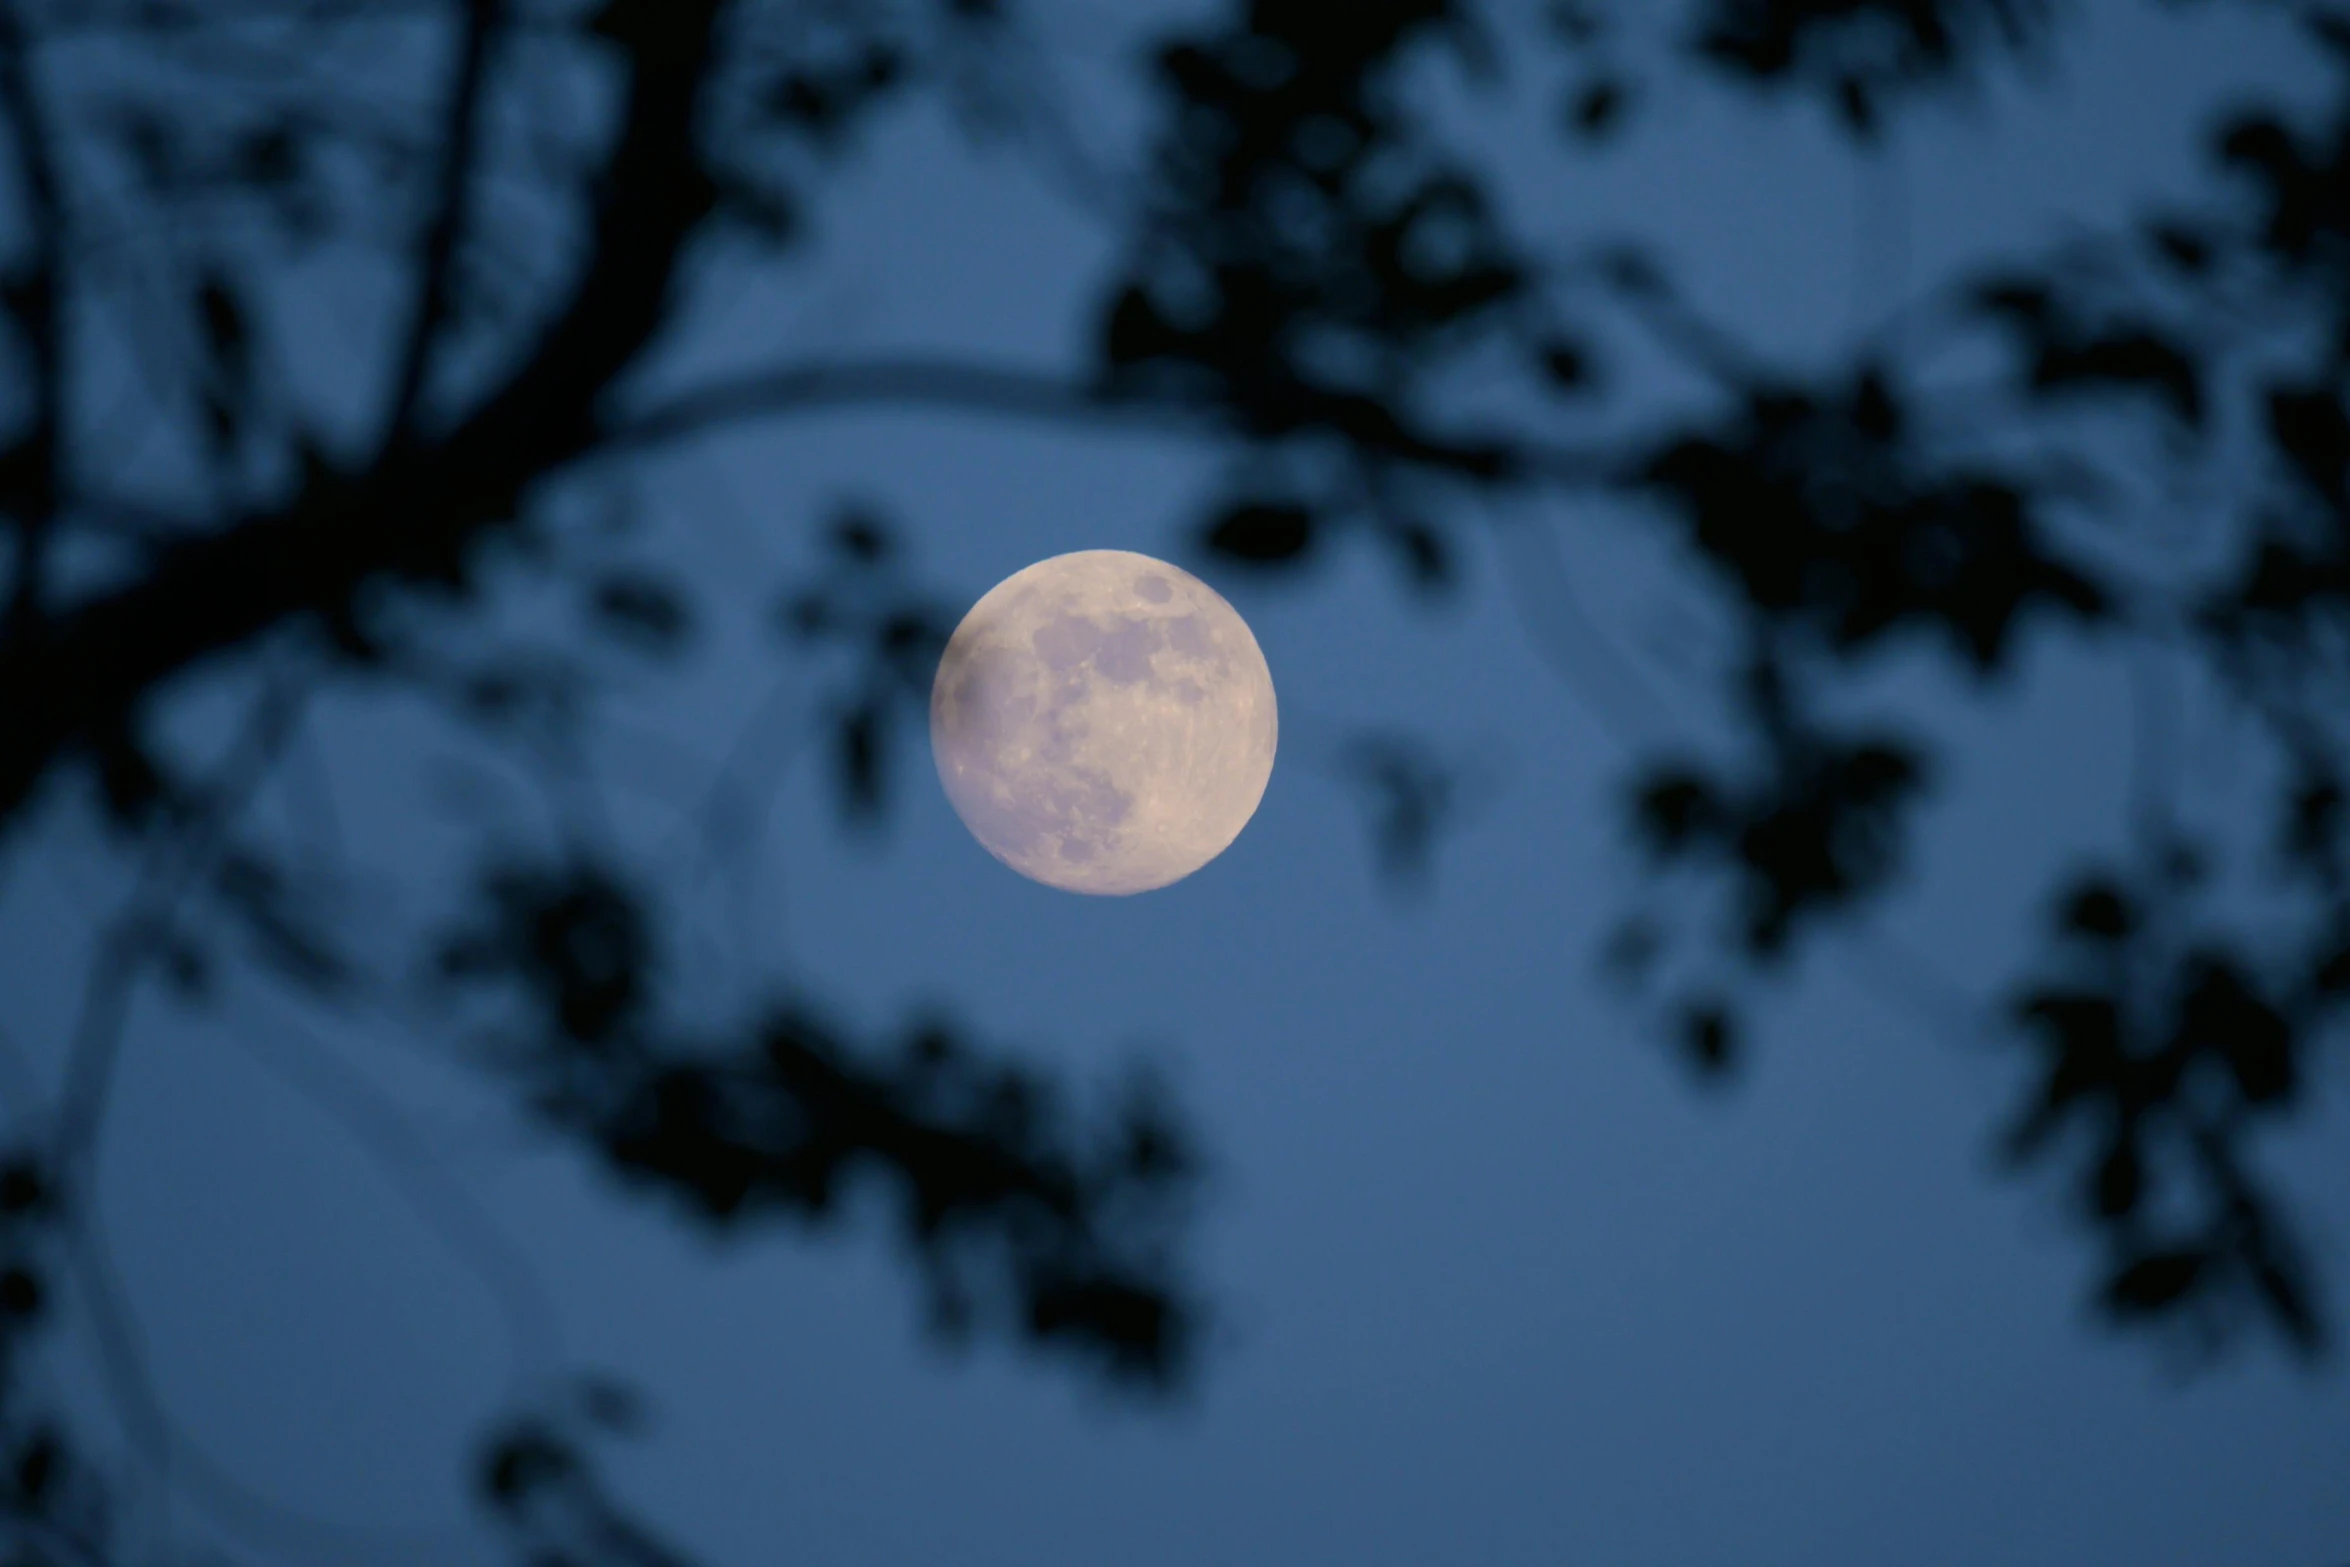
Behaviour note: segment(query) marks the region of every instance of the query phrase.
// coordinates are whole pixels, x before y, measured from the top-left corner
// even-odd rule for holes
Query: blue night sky
[[[871,411],[736,431],[632,468],[640,555],[687,574],[711,597],[690,664],[622,674],[598,746],[594,808],[691,913],[670,999],[715,1022],[792,988],[863,1029],[943,1006],[989,1041],[1103,1086],[1138,1055],[1163,1069],[1211,1157],[1193,1252],[1216,1326],[1196,1387],[1168,1408],[1124,1400],[991,1342],[954,1354],[931,1341],[876,1199],[812,1236],[770,1230],[717,1245],[622,1191],[433,1054],[431,1017],[313,1014],[250,979],[209,1013],[148,1001],[135,1016],[102,1166],[105,1225],[167,1405],[208,1466],[139,1485],[141,1527],[212,1533],[255,1560],[492,1560],[465,1493],[466,1443],[560,1368],[605,1367],[644,1388],[652,1418],[607,1453],[617,1486],[673,1538],[716,1564],[1194,1567],[1204,1563],[1515,1564],[2324,1567],[2350,1559],[2350,1402],[2340,1369],[2302,1370],[2266,1342],[2201,1375],[2087,1318],[2089,1250],[2053,1184],[1996,1175],[1991,1135],[2020,1083],[2021,1054],[1926,1025],[1862,937],[1830,939],[1774,992],[1754,1058],[1727,1090],[1702,1090],[1596,977],[1599,945],[1639,890],[1620,800],[1636,746],[1710,732],[1704,599],[1636,515],[1495,516],[1451,600],[1422,603],[1367,543],[1324,558],[1294,587],[1210,574],[1255,628],[1283,704],[1281,760],[1253,825],[1202,874],[1134,900],[1080,899],[1020,880],[977,847],[951,814],[909,725],[881,833],[841,832],[820,745],[791,743],[823,708],[828,672],[779,651],[761,618],[778,587],[817,562],[815,521],[837,497],[866,498],[903,526],[919,578],[959,608],[1027,562],[1074,548],[1186,553],[1217,457],[1178,438]],[[1682,83],[1603,158],[1558,158],[1532,76],[1505,109],[1440,79],[1537,241],[1634,231],[1659,238],[1694,298],[1774,354],[1827,355],[1880,304],[1966,260],[2025,250],[2199,187],[2198,131],[2234,87],[2319,85],[2282,33],[2237,10],[2104,5],[2084,10],[2048,67],[1906,120],[1887,167],[1849,160],[1814,113]],[[1007,153],[970,153],[949,124],[918,113],[862,146],[797,261],[754,273],[725,258],[674,372],[787,354],[932,349],[1053,368],[1084,354],[1110,229]],[[1872,689],[1951,741],[1917,857],[1884,927],[1978,997],[2012,978],[2059,855],[2116,841],[2131,737],[2123,672],[2046,632],[2011,681],[1981,694],[1896,663]],[[403,701],[357,694],[333,703],[267,806],[297,825],[326,813],[359,865],[463,864],[486,831],[553,844],[548,803]],[[1416,732],[1467,766],[1477,785],[1424,898],[1391,897],[1332,749],[1365,726]],[[62,1036],[81,925],[43,912],[106,908],[116,888],[90,837],[60,832],[0,888],[0,982],[25,1040]],[[1584,702],[1511,594],[1527,529],[1550,529],[1574,593],[1654,697],[1629,716]],[[2350,1112],[2338,1075],[2276,1153],[2334,1299],[2350,1298]],[[1105,148],[1140,128],[1113,86],[1127,35],[1111,0],[1052,0]],[[320,1061],[378,1084],[434,1173],[420,1204],[336,1115]],[[747,727],[743,776],[771,809],[759,851],[709,853],[682,816]],[[525,1264],[555,1328],[483,1283],[468,1202]],[[2215,725],[2183,746],[2189,787],[2224,784],[2229,743]],[[1632,355],[1633,404],[1683,389]]]

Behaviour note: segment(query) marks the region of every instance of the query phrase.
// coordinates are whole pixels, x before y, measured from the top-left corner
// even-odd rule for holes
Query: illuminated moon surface
[[[980,844],[1015,871],[1056,888],[1091,894],[1133,894],[1168,885],[1199,869],[1229,847],[1252,816],[1270,777],[1278,738],[1275,698],[1268,665],[1246,623],[1222,597],[1189,573],[1141,554],[1095,549],[1057,556],[1023,569],[980,598],[953,633],[933,684],[930,714],[933,755],[949,801]]]

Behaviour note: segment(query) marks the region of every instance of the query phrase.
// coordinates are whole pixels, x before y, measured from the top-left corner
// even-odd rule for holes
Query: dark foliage
[[[1923,778],[1919,762],[1896,744],[1881,740],[1833,740],[1806,734],[1789,740],[1769,778],[1748,788],[1723,785],[1693,770],[1668,768],[1650,778],[1638,793],[1637,814],[1641,835],[1660,861],[1713,858],[1731,866],[1738,889],[1741,940],[1757,958],[1783,955],[1802,918],[1837,908],[1883,886],[1895,868],[1898,815]]]
[[[778,607],[777,627],[790,641],[809,650],[841,648],[856,664],[830,706],[835,774],[844,815],[852,825],[871,826],[879,820],[887,801],[889,749],[901,710],[926,714],[931,680],[955,623],[947,604],[904,581],[898,546],[886,522],[872,510],[851,506],[836,515],[827,533],[828,566],[822,579],[793,591]]]
[[[689,1559],[659,1539],[619,1505],[605,1485],[588,1449],[593,1439],[633,1425],[633,1401],[616,1390],[591,1384],[577,1401],[579,1408],[547,1411],[514,1420],[493,1433],[480,1451],[475,1471],[478,1495],[517,1547],[518,1559],[535,1564],[565,1563],[570,1567],[684,1567]]]
[[[16,1148],[0,1158],[0,1511],[13,1560],[35,1563],[106,1560],[111,1548],[107,1493],[98,1468],[76,1449],[68,1428],[48,1405],[50,1395],[36,1391],[29,1365],[53,1321],[54,1271],[62,1260],[60,1195],[51,1169],[36,1152]]]
[[[1377,869],[1394,891],[1407,896],[1425,894],[1434,882],[1436,847],[1441,834],[1456,827],[1477,781],[1467,768],[1412,735],[1376,731],[1355,736],[1342,746],[1335,760],[1338,772],[1356,787],[1367,808]]]
[[[2073,883],[2056,919],[2067,977],[2022,989],[2013,1008],[2041,1062],[2035,1095],[2007,1131],[2006,1152],[2020,1163],[2052,1158],[2071,1133],[2080,1208],[2105,1239],[2110,1257],[2101,1299],[2118,1316],[2173,1321],[2208,1349],[2224,1339],[2231,1313],[2252,1308],[2304,1349],[2317,1348],[2325,1336],[2313,1276],[2257,1176],[2250,1152],[2259,1126],[2289,1109],[2300,1089],[2314,1042],[2345,1003],[2338,976],[2329,984],[2324,963],[2257,963],[2176,917],[2177,886],[2151,894],[2106,876],[2092,874]]]
[[[1887,97],[1921,84],[1945,81],[1971,66],[1987,46],[2021,47],[2047,26],[2051,7],[2043,0],[1709,0],[1696,41],[1703,53],[1758,84],[1812,91],[1831,101],[1849,130],[1865,137],[1877,133]]]
[[[891,1050],[858,1052],[805,1008],[781,1008],[734,1040],[689,1038],[664,1027],[655,1002],[659,955],[645,908],[607,872],[582,866],[502,870],[487,877],[478,914],[443,940],[440,969],[453,986],[505,994],[520,1007],[487,1046],[500,1071],[546,1122],[593,1147],[627,1180],[660,1193],[703,1224],[733,1232],[766,1217],[826,1218],[855,1180],[877,1178],[896,1188],[905,1239],[921,1263],[936,1327],[958,1337],[985,1322],[1099,1363],[1118,1377],[1165,1385],[1183,1373],[1197,1322],[1175,1279],[1170,1241],[1195,1167],[1184,1133],[1143,1080],[1099,1127],[1072,1127],[1047,1080],[983,1058],[942,1022],[918,1025]]]
[[[1928,467],[1904,440],[1904,409],[1884,380],[1869,370],[1848,389],[1822,397],[1775,389],[1757,390],[1730,431],[1687,437],[1670,444],[1648,467],[1647,481],[1685,519],[1698,551],[1733,579],[1744,605],[1765,622],[1799,626],[1839,655],[1850,656],[1887,633],[1913,626],[1938,632],[1985,673],[1997,667],[2008,652],[2011,632],[2025,612],[2045,604],[2093,619],[2104,610],[2104,596],[2090,580],[2052,557],[2041,544],[2029,491],[1996,470]]]

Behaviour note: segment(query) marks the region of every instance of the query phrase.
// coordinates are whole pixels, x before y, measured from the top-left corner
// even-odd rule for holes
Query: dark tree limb
[[[938,356],[796,363],[719,378],[611,418],[602,428],[595,454],[623,455],[756,419],[821,410],[924,409],[1089,426],[1106,425],[1227,440],[1250,433],[1228,405],[1217,398],[1104,386],[1044,371],[993,365]],[[1615,450],[1551,445],[1514,432],[1493,432],[1449,443],[1432,443],[1406,454],[1441,470],[1489,462],[1514,479],[1572,488],[1608,485],[1630,474],[1630,462]]]
[[[1047,371],[1002,367],[939,357],[795,363],[721,378],[614,417],[603,428],[598,451],[617,455],[688,438],[749,420],[820,409],[846,410],[875,407],[927,408],[1087,425],[1114,424],[1215,433],[1214,409],[1158,400],[1112,396],[1079,381]]]
[[[21,440],[0,453],[0,509],[14,516],[20,541],[12,599],[1,625],[20,635],[42,612],[47,550],[57,508],[63,441],[63,366],[59,305],[63,212],[55,171],[52,130],[33,75],[29,38],[12,1],[0,5],[0,116],[5,118],[25,205],[31,255],[26,273],[0,282],[6,305],[24,337],[32,369],[30,428]]]
[[[416,304],[394,383],[385,428],[387,448],[408,441],[436,342],[451,314],[455,255],[464,226],[472,174],[478,159],[487,67],[507,9],[506,0],[467,0],[460,58],[452,90],[438,178],[438,201],[420,244]]]
[[[474,546],[513,520],[529,487],[594,444],[598,408],[614,382],[640,358],[668,317],[678,261],[714,199],[697,143],[697,116],[720,0],[681,0],[664,6],[615,6],[602,28],[631,59],[621,135],[598,180],[584,273],[520,369],[446,437],[422,448],[393,450],[369,473],[352,475],[315,460],[297,495],[284,506],[161,550],[145,577],[77,608],[0,650],[0,706],[14,721],[0,741],[0,821],[12,817],[58,758],[110,723],[124,722],[150,690],[290,621],[309,620],[349,640],[359,639],[360,598],[376,585],[434,583],[461,590],[469,583]]]

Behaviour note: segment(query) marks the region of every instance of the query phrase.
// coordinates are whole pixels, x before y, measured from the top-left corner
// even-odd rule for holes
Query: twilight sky
[[[935,1002],[991,1040],[1101,1080],[1138,1051],[1165,1068],[1214,1162],[1195,1253],[1219,1322],[1197,1389],[1169,1410],[1126,1404],[996,1346],[942,1355],[870,1204],[827,1232],[714,1247],[597,1178],[416,1045],[431,1020],[308,1017],[256,986],[211,1018],[145,1005],[135,1018],[103,1164],[106,1227],[174,1418],[218,1470],[143,1488],[142,1524],[215,1531],[252,1560],[470,1560],[463,1444],[556,1364],[606,1365],[647,1390],[655,1418],[609,1454],[622,1489],[712,1567],[938,1562],[963,1567],[1516,1564],[2324,1567],[2350,1558],[2350,1401],[2340,1369],[2307,1375],[2265,1344],[2208,1375],[2184,1377],[2148,1344],[2107,1338],[2079,1310],[2089,1256],[2049,1185],[1993,1179],[1987,1149],[2022,1060],[1922,1028],[1856,942],[1829,941],[1777,999],[1750,1070],[1726,1092],[1700,1092],[1594,980],[1598,943],[1635,888],[1618,800],[1635,735],[1579,702],[1511,603],[1507,549],[1481,547],[1449,606],[1409,601],[1386,560],[1346,551],[1296,589],[1212,577],[1252,624],[1281,696],[1282,754],[1255,822],[1207,871],[1140,899],[1078,899],[1014,877],[956,823],[909,725],[888,830],[868,841],[839,833],[818,748],[774,751],[764,852],[711,864],[678,818],[747,724],[771,740],[820,709],[825,675],[779,658],[760,621],[774,590],[816,560],[810,523],[837,496],[869,498],[916,541],[915,569],[957,608],[1035,558],[1090,547],[1184,556],[1210,461],[1167,439],[868,411],[708,440],[642,469],[643,551],[703,583],[713,604],[690,671],[624,681],[598,761],[613,824],[700,912],[673,976],[686,1010],[724,1019],[784,984],[877,1029]],[[1659,237],[1695,298],[1776,352],[1826,351],[1898,287],[2188,189],[2194,134],[2231,85],[2314,82],[2290,46],[2234,11],[2089,5],[2046,82],[1914,114],[1887,169],[1853,167],[1808,113],[1775,114],[1693,86],[1660,103],[1610,159],[1562,166],[1531,148],[1540,94],[1485,143],[1535,237],[1627,229]],[[820,214],[821,244],[777,276],[730,278],[692,353],[713,364],[784,350],[945,349],[1048,366],[1075,362],[1103,264],[1103,228],[1005,156],[973,158],[942,123],[894,119]],[[2057,846],[2112,841],[2129,731],[2119,679],[2041,635],[2017,682],[1967,703],[1916,669],[1888,669],[1882,699],[1931,707],[1954,760],[1889,928],[1982,995],[2010,975]],[[537,796],[462,754],[396,702],[339,705],[276,809],[325,792],[365,863],[459,856],[485,825],[552,842]],[[1363,726],[1413,730],[1472,766],[1481,786],[1423,901],[1383,895],[1359,806],[1328,754]],[[1654,689],[1705,711],[1677,656],[1696,610],[1627,519],[1551,515],[1573,589]],[[113,896],[91,844],[56,840],[0,889],[0,990],[24,1039],[58,1039],[72,991],[39,978],[77,960],[73,920]],[[2337,1078],[2283,1154],[2326,1280],[2350,1296],[2350,1107]],[[418,1205],[372,1162],[320,1060],[382,1085],[445,1190]],[[1124,6],[1050,0],[1110,144],[1129,126],[1098,74],[1118,64]],[[534,1275],[560,1336],[508,1311],[466,1259],[465,1192]],[[2224,768],[2224,735],[2190,741],[2191,767]]]

